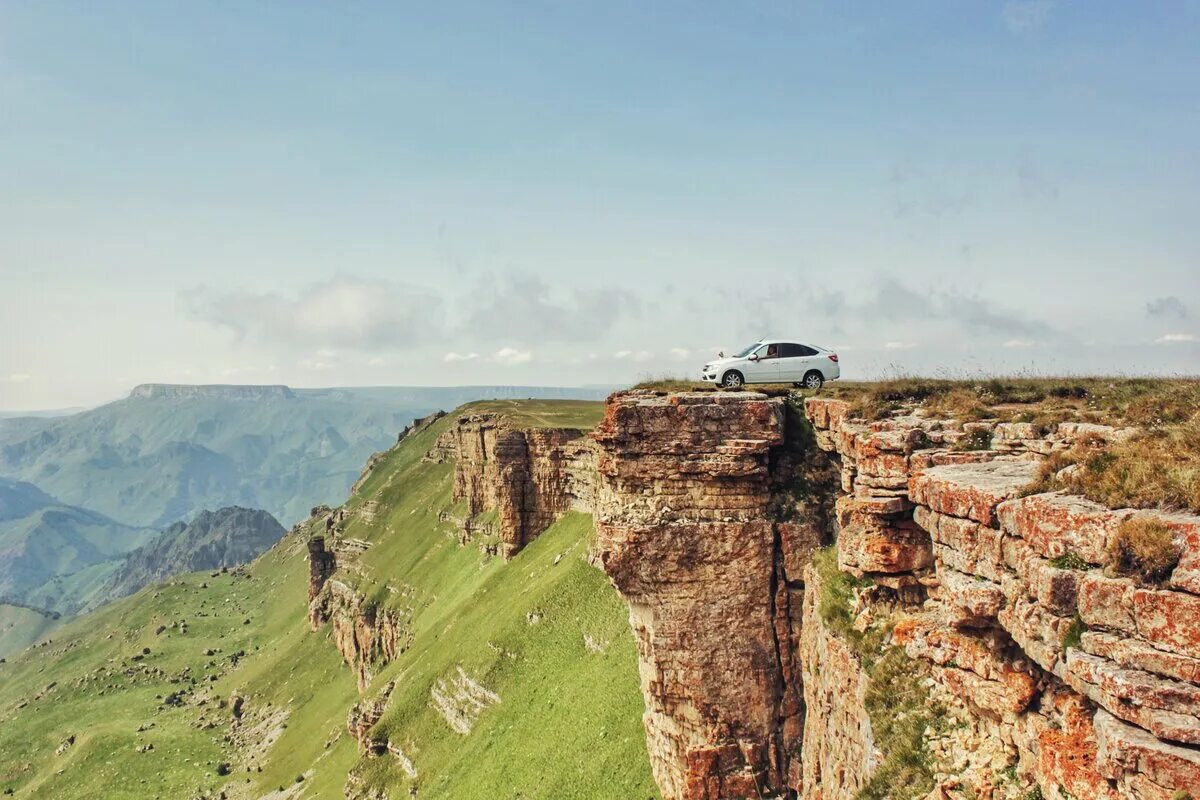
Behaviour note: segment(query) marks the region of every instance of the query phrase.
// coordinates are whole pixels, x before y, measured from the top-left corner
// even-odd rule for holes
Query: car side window
[[[781,345],[781,358],[790,358],[804,355],[802,346],[794,343],[785,343]]]
[[[779,352],[780,346],[777,344],[773,343],[768,345],[767,346],[766,353],[762,358],[778,358],[780,354]]]

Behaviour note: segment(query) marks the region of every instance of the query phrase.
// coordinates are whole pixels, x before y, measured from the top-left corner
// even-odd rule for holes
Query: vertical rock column
[[[790,612],[778,604],[787,602],[777,527],[769,518],[768,451],[784,439],[783,403],[755,393],[698,393],[663,396],[635,392],[610,398],[604,421],[594,432],[600,481],[596,494],[597,560],[630,605],[630,617],[639,650],[648,749],[656,780],[666,800],[704,800],[759,796],[785,790],[790,744],[787,733],[800,730],[799,689],[790,678]]]
[[[571,493],[575,486],[571,467],[582,455],[578,444],[583,435],[580,430],[551,428],[513,428],[497,415],[479,414],[460,417],[437,447],[455,460],[454,499],[465,500],[471,516],[487,511],[496,510],[502,554],[510,559],[578,501]]]

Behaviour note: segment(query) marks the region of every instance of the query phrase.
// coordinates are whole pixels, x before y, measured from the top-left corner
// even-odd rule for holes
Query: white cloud
[[[1168,333],[1156,339],[1155,343],[1163,344],[1182,343],[1198,342],[1198,337],[1192,334],[1186,333]]]
[[[0,382],[13,383],[24,383],[29,381],[33,377],[27,373],[12,373],[5,376],[0,376]]]
[[[675,348],[671,348],[669,352],[671,357],[675,360],[680,361],[687,360],[691,354],[689,349],[677,347]]]
[[[334,365],[319,358],[304,358],[297,363],[303,368],[316,371],[324,371],[332,368]]]
[[[884,344],[884,348],[888,350],[900,350],[911,349],[915,347],[916,343],[897,341],[889,341]]]
[[[622,350],[614,353],[613,358],[617,360],[631,360],[638,363],[644,363],[653,359],[655,354],[644,350],[640,351]]]
[[[1045,24],[1054,5],[1053,0],[1011,0],[1004,4],[1001,15],[1005,27],[1014,34],[1028,34],[1040,30]]]
[[[310,348],[321,351],[319,358],[328,359],[336,348],[360,351],[382,351],[403,348],[437,335],[443,327],[441,298],[422,288],[387,280],[365,279],[339,274],[332,279],[303,287],[294,296],[240,291],[224,292],[202,287],[181,293],[182,302],[194,318],[228,329],[239,339],[253,339],[290,348]]]
[[[510,347],[506,347],[499,350],[491,356],[489,360],[498,363],[506,365],[516,365],[530,362],[533,358],[533,354],[529,351],[520,350]]]
[[[446,353],[443,357],[443,361],[446,363],[454,363],[458,362],[471,361],[479,358],[479,353],[473,352],[462,354],[453,351]]]
[[[1002,343],[1002,346],[1006,348],[1027,348],[1036,346],[1037,342],[1029,339],[1011,339]]]

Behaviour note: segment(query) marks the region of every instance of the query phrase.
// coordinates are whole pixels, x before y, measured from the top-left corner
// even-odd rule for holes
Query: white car
[[[840,378],[840,367],[837,354],[824,348],[797,343],[793,340],[763,339],[750,345],[732,357],[718,359],[704,365],[701,378],[707,382],[714,382],[725,388],[737,388],[744,384],[767,383],[791,383],[807,389],[819,389],[823,382]]]

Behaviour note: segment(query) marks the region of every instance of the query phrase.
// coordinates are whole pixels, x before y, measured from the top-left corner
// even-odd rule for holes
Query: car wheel
[[[723,388],[732,389],[740,388],[744,382],[743,375],[734,369],[724,374],[721,384]]]
[[[820,389],[823,385],[824,380],[822,374],[816,370],[810,370],[804,377],[803,385],[806,389],[813,390]]]

